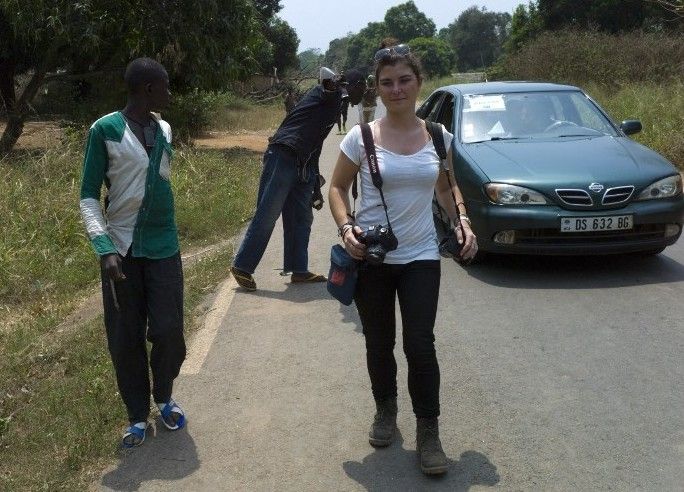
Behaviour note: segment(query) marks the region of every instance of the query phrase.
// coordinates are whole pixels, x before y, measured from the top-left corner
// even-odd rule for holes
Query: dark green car
[[[633,141],[627,135],[641,131],[641,123],[633,119],[615,125],[603,110],[579,88],[565,85],[519,82],[491,82],[442,87],[433,93],[416,112],[420,117],[441,123],[455,135],[452,146],[455,176],[464,196],[481,251],[502,253],[580,255],[638,252],[656,254],[676,242],[681,233],[684,216],[681,175],[673,165],[654,151]]]

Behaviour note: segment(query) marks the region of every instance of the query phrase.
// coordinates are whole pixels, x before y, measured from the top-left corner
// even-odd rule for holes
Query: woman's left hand
[[[465,220],[461,220],[461,224],[463,228],[464,238],[460,227],[456,226],[455,229],[457,239],[459,243],[463,245],[460,255],[460,259],[463,261],[469,261],[473,259],[477,253],[478,247],[476,237],[471,228],[469,222]]]

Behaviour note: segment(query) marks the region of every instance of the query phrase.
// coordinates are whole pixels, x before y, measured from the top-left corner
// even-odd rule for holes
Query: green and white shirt
[[[149,156],[143,146],[129,127],[125,118],[120,112],[114,112],[99,119],[92,125],[89,131],[83,169],[80,198],[80,211],[93,247],[99,256],[117,252],[124,257],[131,248],[131,256],[157,259],[170,257],[179,251],[179,247],[172,192],[170,182],[170,164],[173,153],[171,146],[171,130],[168,123],[158,118],[155,144]],[[100,204],[101,190],[103,182],[107,189],[104,214]]]

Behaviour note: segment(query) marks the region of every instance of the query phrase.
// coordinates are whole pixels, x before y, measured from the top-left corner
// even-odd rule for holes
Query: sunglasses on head
[[[410,53],[410,49],[409,45],[405,44],[400,44],[395,46],[384,48],[382,48],[375,53],[374,57],[374,61],[379,61],[387,57],[398,56],[404,56]]]

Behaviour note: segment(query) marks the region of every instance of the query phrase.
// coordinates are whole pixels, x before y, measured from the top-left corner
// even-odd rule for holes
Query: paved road
[[[236,292],[232,283],[224,285],[223,304],[228,307],[208,345],[208,356],[178,380],[176,395],[189,413],[189,429],[173,434],[162,429],[141,448],[129,453],[105,473],[97,487],[118,490],[463,490],[625,490],[680,491],[684,489],[684,308],[684,244],[680,243],[655,258],[539,259],[502,257],[466,270],[445,260],[436,333],[442,376],[442,434],[446,452],[452,461],[448,475],[440,479],[423,478],[416,464],[414,425],[406,385],[406,363],[399,357],[401,438],[388,449],[375,450],[367,444],[367,430],[374,410],[365,368],[363,342],[356,310],[339,305],[327,295],[324,285],[294,286],[278,274],[282,256],[280,225],[255,276],[260,289],[255,293]],[[310,248],[312,270],[325,272],[336,229],[328,212],[316,213]],[[341,137],[333,134],[328,139],[321,160],[324,174],[329,176]]]

